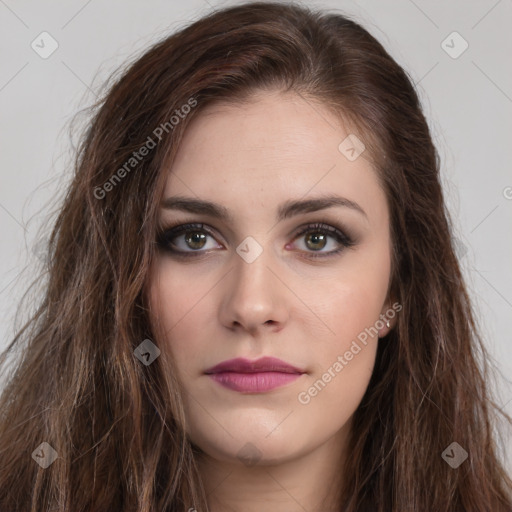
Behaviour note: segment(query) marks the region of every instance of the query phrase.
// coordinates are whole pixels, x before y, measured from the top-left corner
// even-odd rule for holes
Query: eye
[[[215,249],[215,246],[208,247],[208,237],[214,237],[213,232],[202,224],[196,224],[190,223],[164,230],[158,235],[157,243],[164,250],[178,257],[195,257],[203,254],[210,249]],[[306,252],[308,257],[314,258],[327,257],[340,253],[346,248],[353,247],[355,243],[352,238],[339,229],[324,223],[313,223],[305,226],[295,233],[293,240],[303,237],[303,248],[302,252]],[[329,244],[329,239],[333,239],[339,246],[329,251],[323,251]]]
[[[319,254],[308,254],[308,257],[318,258],[331,256],[341,252],[346,248],[353,247],[355,243],[352,238],[337,228],[324,223],[314,223],[303,227],[295,235],[295,239],[307,235],[303,238],[305,248],[308,253],[311,251]],[[338,245],[338,248],[328,251],[322,251],[328,244],[328,238],[334,239]]]
[[[193,253],[184,256],[195,256],[198,254],[193,254],[205,249],[208,236],[214,237],[210,230],[204,228],[203,224],[185,224],[164,231],[159,234],[157,242],[160,247],[174,254],[181,256],[181,253]],[[174,240],[181,238],[183,243],[181,245],[174,242]],[[186,250],[191,248],[192,251]],[[175,247],[179,248],[176,251]]]

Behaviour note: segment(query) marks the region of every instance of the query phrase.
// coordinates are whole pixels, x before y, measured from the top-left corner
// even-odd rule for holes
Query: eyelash
[[[306,234],[311,233],[327,235],[335,239],[341,246],[340,248],[324,253],[312,251],[306,251],[311,258],[328,258],[336,255],[348,248],[352,247],[357,244],[352,238],[337,228],[322,221],[303,226],[298,232],[294,234],[294,240]],[[182,251],[171,248],[170,241],[185,233],[192,231],[202,231],[214,238],[214,233],[209,229],[205,228],[203,223],[188,223],[164,228],[158,233],[157,240],[157,244],[164,250],[171,253],[175,256],[180,258],[197,257],[202,255],[208,251],[200,250]]]

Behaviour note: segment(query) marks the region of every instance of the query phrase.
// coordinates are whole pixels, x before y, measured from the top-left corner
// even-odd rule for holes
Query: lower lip
[[[268,391],[287,384],[299,378],[303,374],[294,373],[272,372],[244,373],[226,372],[219,372],[221,373],[209,374],[211,378],[220,384],[232,390],[243,392],[251,392],[255,393]]]

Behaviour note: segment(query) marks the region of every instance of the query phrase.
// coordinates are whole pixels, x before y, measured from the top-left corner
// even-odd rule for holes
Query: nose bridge
[[[270,248],[264,248],[253,239],[242,242],[237,249],[237,254],[234,259],[235,263],[235,268],[233,274],[233,293],[239,295],[241,299],[246,295],[260,296],[263,291],[267,293],[273,288],[270,283],[275,277],[268,267],[272,265],[271,261],[272,257]]]
[[[230,274],[228,288],[224,304],[223,319],[226,323],[232,325],[234,321],[242,325],[249,330],[253,330],[269,321],[282,321],[282,291],[275,274],[271,271],[273,258],[271,249],[260,246],[259,250],[252,240],[248,240],[246,246],[243,241],[238,248],[234,260],[234,267]]]

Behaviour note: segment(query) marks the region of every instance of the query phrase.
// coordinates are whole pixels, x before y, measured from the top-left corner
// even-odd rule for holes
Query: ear
[[[391,297],[384,305],[379,316],[379,320],[381,320],[382,326],[379,330],[379,338],[386,336],[396,325],[397,321],[397,316],[399,312],[404,308],[398,301]]]

